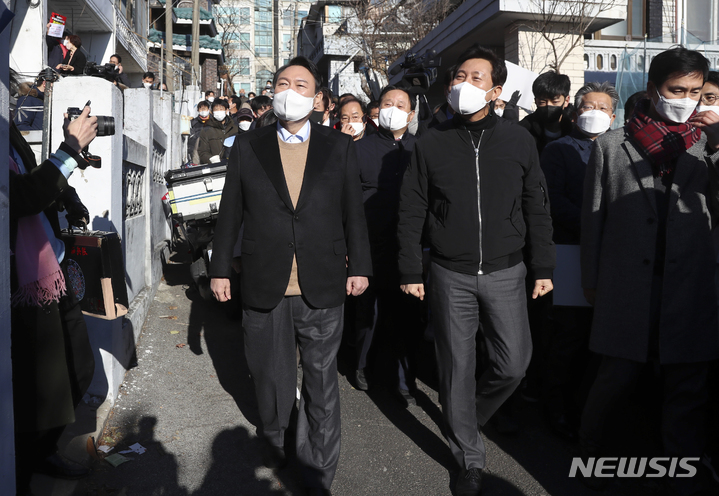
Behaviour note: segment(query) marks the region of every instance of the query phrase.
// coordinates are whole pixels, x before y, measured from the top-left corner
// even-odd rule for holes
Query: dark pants
[[[284,436],[296,396],[297,372],[296,350],[299,346],[303,379],[296,433],[297,458],[302,467],[302,476],[307,487],[331,488],[340,452],[340,412],[336,357],[341,341],[343,318],[343,306],[326,309],[316,309],[309,306],[301,296],[286,297],[272,310],[245,308],[243,314],[246,359],[254,381],[261,423],[259,434],[275,447],[284,448]]]
[[[592,316],[592,308],[586,307],[570,307],[554,306],[553,311],[553,323],[547,346],[542,385],[542,398],[545,411],[551,415],[566,415],[572,409],[566,400],[568,393],[576,390],[585,374],[590,355],[588,347]]]
[[[388,346],[396,375],[392,379],[395,386],[405,390],[413,389],[415,385],[415,374],[410,362],[419,337],[421,311],[420,302],[416,297],[404,293],[400,290],[398,282],[391,287],[379,287],[372,281],[364,293],[357,297],[355,322],[356,338],[357,369],[367,368],[371,348],[378,344]],[[377,331],[383,336],[375,336]]]
[[[662,435],[664,454],[669,457],[701,457],[706,443],[706,412],[708,401],[707,381],[709,366],[707,362],[681,364],[667,364],[661,365],[664,393],[662,412]],[[596,450],[602,443],[604,425],[610,413],[620,400],[631,394],[637,383],[643,368],[652,365],[604,355],[595,381],[592,387],[583,412],[580,433],[580,438],[584,446]],[[680,494],[689,494],[698,489],[699,476],[689,479],[674,479],[674,484],[687,486],[687,490],[680,490]]]
[[[461,468],[484,468],[486,456],[485,447],[480,435],[478,425],[484,425],[516,388],[524,375],[531,357],[532,347],[528,321],[524,279],[527,272],[523,262],[510,268],[484,275],[470,275],[454,272],[432,262],[431,267],[430,303],[432,307],[443,416],[446,424],[446,433],[451,451]],[[479,378],[475,380],[476,360],[476,335],[481,323],[488,360],[487,367]]]
[[[57,451],[57,443],[66,425],[75,421],[74,410],[91,383],[95,366],[86,326],[79,304],[71,291],[57,302],[41,307],[17,307],[12,309],[11,339],[12,343],[13,397],[16,437],[16,466],[18,489],[25,489],[29,483],[32,471],[39,462]]]

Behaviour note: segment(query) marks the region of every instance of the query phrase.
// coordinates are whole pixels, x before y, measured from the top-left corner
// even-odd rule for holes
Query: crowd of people
[[[701,457],[709,450],[711,368],[719,357],[719,325],[716,279],[717,249],[712,235],[719,215],[719,75],[699,52],[677,47],[657,55],[651,62],[646,89],[625,101],[625,126],[612,130],[620,98],[608,82],[587,83],[571,96],[569,77],[550,71],[538,76],[532,87],[536,110],[520,120],[519,94],[500,100],[507,77],[506,63],[491,50],[475,45],[461,55],[442,80],[446,102],[425,113],[418,107],[427,103],[402,86],[386,86],[374,102],[353,94],[333,95],[312,62],[297,56],[279,70],[260,92],[218,97],[210,90],[197,105],[188,140],[188,166],[226,163],[227,174],[215,232],[210,270],[212,294],[222,303],[239,296],[229,281],[239,273],[245,352],[255,387],[266,467],[278,468],[286,465],[285,438],[295,403],[298,359],[304,374],[295,429],[296,453],[307,494],[329,495],[341,449],[337,357],[344,331],[354,343],[353,386],[363,391],[381,384],[378,368],[389,366],[393,395],[403,407],[416,403],[417,347],[424,335],[433,339],[437,355],[433,384],[439,391],[446,437],[459,472],[453,492],[457,496],[479,496],[487,455],[480,431],[489,423],[505,434],[521,429],[510,407],[516,396],[539,404],[553,433],[578,445],[583,458],[601,457],[607,448],[604,429],[610,414],[636,387],[644,370],[650,369],[663,388],[661,439],[665,457]],[[41,128],[36,115],[21,109],[42,106],[44,79],[17,89],[22,96],[11,127],[11,207],[13,259],[13,372],[30,378],[61,369],[64,381],[58,394],[31,383],[15,392],[17,428],[25,440],[18,448],[18,492],[25,495],[33,469],[59,476],[81,476],[86,472],[58,456],[56,442],[92,377],[92,356],[77,302],[65,290],[66,267],[57,227],[58,209],[83,219],[87,214],[66,182],[81,159],[77,153],[95,137],[96,121],[85,108],[80,118],[66,124],[65,141],[46,163],[36,165],[19,130]],[[569,252],[579,253],[579,264],[571,269],[580,280],[587,306],[554,301],[555,271]],[[49,47],[51,67],[64,74],[81,74],[85,64],[79,37],[71,34]],[[697,477],[665,481],[674,495],[711,494],[709,474],[700,471]],[[52,334],[43,364],[26,361],[40,317]],[[588,487],[603,490],[608,479],[582,476]],[[47,396],[57,397],[64,414],[48,413]],[[155,74],[145,73],[142,87],[154,88]],[[21,255],[27,245],[40,263]],[[123,74],[119,54],[109,60]],[[590,385],[577,395],[580,381]]]
[[[228,160],[228,173],[217,226],[211,270],[213,295],[221,302],[233,298],[229,279],[240,266],[246,354],[255,384],[262,421],[257,431],[267,442],[265,465],[276,468],[285,464],[284,437],[293,403],[297,346],[304,378],[297,429],[297,454],[309,494],[329,494],[339,452],[336,356],[342,331],[352,335],[356,360],[351,382],[362,391],[381,383],[373,350],[380,341],[394,371],[391,386],[402,405],[415,403],[416,367],[413,355],[427,325],[435,344],[438,387],[447,439],[459,469],[454,495],[479,495],[486,456],[480,430],[491,421],[500,433],[513,433],[520,428],[509,407],[516,393],[528,402],[538,402],[553,433],[578,444],[585,460],[603,455],[606,420],[636,386],[643,371],[653,369],[664,390],[661,436],[665,457],[702,457],[708,448],[710,364],[719,357],[719,334],[715,280],[717,252],[711,235],[719,214],[719,105],[719,76],[700,53],[676,47],[653,58],[646,89],[625,102],[626,126],[611,131],[620,97],[608,82],[588,83],[571,96],[569,77],[551,71],[541,74],[532,86],[536,111],[519,120],[518,93],[506,101],[499,99],[507,74],[504,62],[491,51],[475,45],[444,75],[446,101],[424,119],[418,119],[417,98],[405,88],[389,86],[369,106],[352,94],[336,96],[324,87],[314,65],[300,56],[276,72],[273,98],[260,117],[251,99],[253,133],[240,132],[221,158]],[[581,281],[587,306],[552,301],[558,248],[580,253],[581,264],[570,268]],[[667,479],[671,494],[711,494],[707,473],[690,479]],[[591,476],[582,479],[592,489],[603,489],[608,479]],[[229,120],[224,113],[212,118],[204,104],[205,119]],[[579,382],[591,385],[577,395]]]

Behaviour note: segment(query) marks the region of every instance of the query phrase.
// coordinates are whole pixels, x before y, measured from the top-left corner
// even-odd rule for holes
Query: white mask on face
[[[149,89],[150,88],[152,87],[152,83],[144,82],[143,83],[144,87]]]
[[[409,114],[394,106],[391,107],[381,108],[378,121],[380,126],[391,131],[397,131],[407,126]]]
[[[313,110],[314,97],[306,97],[298,93],[292,89],[288,89],[275,94],[273,101],[273,109],[279,120],[287,122],[293,122],[302,120],[310,114]]]
[[[718,115],[719,115],[719,106],[718,106],[699,105],[698,109],[698,112],[711,111],[712,111]]]
[[[364,129],[365,124],[362,122],[351,122],[350,124],[354,130],[354,136],[361,134]]]
[[[245,131],[249,130],[251,123],[252,122],[244,120],[239,122],[239,128],[244,131]]]
[[[70,47],[69,48],[69,43],[67,39],[63,39],[63,43],[62,41],[63,46],[64,46],[69,49]]]
[[[379,127],[379,118],[374,118],[370,120],[372,120],[372,121],[375,125],[375,126]]]
[[[211,96],[209,96],[208,98],[207,96],[207,101],[211,103],[214,102],[215,98]]]
[[[656,110],[661,117],[667,121],[674,123],[684,123],[687,121],[698,105],[698,101],[689,98],[673,99],[667,99],[660,94],[658,94],[659,100],[654,103]]]
[[[589,136],[597,136],[607,131],[611,124],[611,117],[606,113],[600,110],[595,109],[590,111],[585,112],[578,116],[577,121],[577,125],[581,131]]]
[[[463,82],[452,86],[448,98],[448,102],[454,111],[462,115],[471,115],[483,109],[487,104],[486,96],[488,92],[473,85],[467,82]]]
[[[224,111],[213,111],[213,116],[216,120],[221,122],[224,121],[224,120],[226,116],[226,112]]]
[[[204,118],[208,117],[210,113],[210,111],[208,110],[201,110],[200,112],[199,110],[199,115]]]
[[[505,109],[503,108],[495,108],[494,110],[495,114],[499,117],[502,117]]]

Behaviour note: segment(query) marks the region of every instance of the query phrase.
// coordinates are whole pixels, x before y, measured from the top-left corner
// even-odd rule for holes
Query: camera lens
[[[110,116],[97,116],[97,121],[98,127],[97,132],[97,136],[107,136],[115,134],[115,122],[114,117]]]

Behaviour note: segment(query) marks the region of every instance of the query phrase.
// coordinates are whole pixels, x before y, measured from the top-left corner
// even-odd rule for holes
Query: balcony
[[[115,17],[116,35],[117,40],[132,56],[143,71],[147,71],[147,51],[140,37],[136,34],[123,14],[115,8],[114,13]]]
[[[641,72],[648,70],[649,64],[656,55],[672,47],[674,43],[646,42],[646,56],[648,60],[645,65],[644,56],[644,41],[639,41],[585,40],[584,49],[584,70],[591,72],[617,72],[621,70],[633,72]],[[715,71],[719,66],[719,45],[713,45],[705,44],[699,50],[710,60],[710,67]]]

